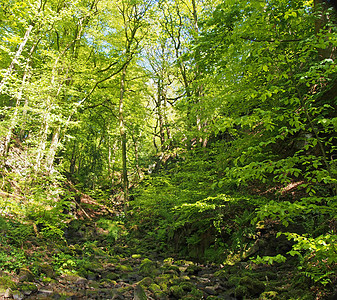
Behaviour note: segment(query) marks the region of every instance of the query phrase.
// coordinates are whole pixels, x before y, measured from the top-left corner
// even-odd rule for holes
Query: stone
[[[19,275],[19,281],[22,282],[27,281],[25,282],[30,282],[34,281],[35,277],[34,275],[29,269],[25,268],[20,268]]]
[[[144,287],[148,287],[153,283],[153,279],[150,277],[147,277],[143,278],[140,282],[139,280],[138,285],[140,285]]]
[[[216,287],[212,286],[206,286],[204,289],[205,292],[210,295],[215,295],[217,294]]]
[[[55,273],[53,268],[49,265],[45,263],[38,265],[39,271],[39,272],[44,274],[48,277],[50,278],[54,278],[55,277]]]
[[[161,287],[158,285],[154,283],[153,283],[149,286],[149,290],[154,293],[156,294],[161,292]]]
[[[15,300],[20,300],[24,299],[24,296],[21,292],[17,291],[13,291],[12,299],[13,298]]]
[[[9,288],[7,288],[3,296],[5,298],[11,298],[13,295],[13,293],[11,289]]]
[[[170,287],[170,293],[172,296],[177,298],[180,299],[185,295],[185,293],[182,287],[178,285],[174,285]]]
[[[140,267],[139,268],[139,273],[145,276],[148,276],[153,277],[158,274],[158,270],[156,268],[156,264],[152,261],[149,259],[145,258],[141,263]]]
[[[247,289],[248,294],[252,296],[258,296],[265,291],[265,284],[257,279],[254,279],[250,277],[246,276],[245,276],[240,279],[239,284],[241,286],[245,286]]]

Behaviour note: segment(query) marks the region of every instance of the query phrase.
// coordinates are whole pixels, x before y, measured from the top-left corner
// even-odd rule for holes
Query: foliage
[[[275,230],[295,243],[289,255],[299,256],[303,275],[322,285],[332,282],[336,254],[334,248],[337,183],[336,146],[337,114],[336,17],[328,6],[320,1],[201,1],[128,1],[66,1],[49,0],[40,3],[19,1],[3,2],[0,11],[0,140],[0,209],[1,241],[12,247],[22,247],[27,239],[34,237],[52,241],[63,241],[71,204],[75,202],[82,211],[77,196],[84,192],[108,206],[123,218],[95,220],[111,246],[118,239],[125,238],[126,226],[131,229],[129,238],[161,251],[172,249],[177,254],[197,259],[226,261],[226,256],[244,258],[257,241],[266,239],[259,225],[273,222],[278,225]],[[54,264],[62,272],[79,270],[80,261],[73,254],[59,253],[54,256]],[[257,252],[256,263],[282,262],[285,253],[275,253],[274,257]],[[3,250],[2,260],[27,262],[20,252]],[[89,256],[98,249],[93,243],[81,249]],[[131,188],[129,211],[127,200],[127,188]],[[14,269],[20,267],[19,262],[12,265]]]

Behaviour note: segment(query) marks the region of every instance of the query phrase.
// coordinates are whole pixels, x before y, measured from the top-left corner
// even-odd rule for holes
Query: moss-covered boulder
[[[177,285],[174,285],[170,287],[169,292],[170,290],[170,295],[171,295],[176,298],[181,299],[185,294],[186,296],[186,293],[181,286]]]
[[[254,297],[258,296],[265,291],[265,284],[257,279],[246,276],[245,276],[240,279],[239,284],[235,289],[235,296],[238,297],[252,296]]]
[[[116,268],[117,269],[123,272],[132,272],[133,270],[133,269],[130,265],[126,264],[119,264],[121,265],[117,265]]]
[[[157,284],[153,283],[149,286],[149,290],[155,294],[157,294],[161,292],[162,292],[161,289],[161,287]]]
[[[16,289],[17,285],[12,279],[10,276],[4,275],[0,277],[0,290],[4,292],[9,288],[13,290]]]
[[[152,277],[156,276],[159,272],[157,268],[155,262],[154,262],[147,258],[146,258],[144,259],[143,259],[139,268],[139,273],[144,276],[148,276]]]
[[[30,295],[32,293],[37,291],[38,290],[37,286],[33,283],[23,283],[25,284],[21,284],[19,287],[20,292],[21,292],[25,295]]]
[[[29,269],[25,268],[21,268],[19,271],[19,281],[22,282],[30,282],[34,281],[35,277],[34,275]]]
[[[143,287],[149,287],[152,283],[153,285],[153,279],[150,277],[147,277],[143,278],[140,282],[139,280],[138,285],[141,285]]]

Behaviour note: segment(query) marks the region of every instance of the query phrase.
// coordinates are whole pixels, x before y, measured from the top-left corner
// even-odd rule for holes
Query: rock
[[[251,296],[258,296],[265,291],[265,287],[264,283],[256,279],[246,276],[245,276],[240,279],[239,285],[247,288],[248,295]]]
[[[48,277],[50,278],[54,278],[55,277],[55,273],[53,268],[49,265],[45,263],[38,265],[38,267],[39,273],[43,273],[44,274]]]
[[[152,261],[146,258],[141,262],[141,264],[139,268],[139,273],[145,276],[149,276],[153,277],[158,274],[158,270],[156,268],[156,264]]]
[[[195,285],[193,283],[189,282],[183,282],[179,285],[184,291],[189,292],[191,292],[195,287]]]
[[[126,272],[132,272],[133,270],[133,269],[131,266],[127,265],[118,265],[117,268],[118,269],[121,271]]]
[[[137,300],[147,300],[147,297],[144,290],[142,286],[138,284],[138,285],[135,286],[134,291],[134,298],[132,299]]]
[[[245,297],[248,293],[247,287],[239,285],[239,287],[238,285],[235,289],[235,297],[240,298],[240,299]]]
[[[61,281],[59,282],[70,284],[78,284],[78,285],[87,283],[87,279],[79,276],[73,275],[64,275]]]
[[[153,279],[149,277],[147,277],[143,278],[140,282],[139,280],[138,285],[140,285],[144,287],[148,287],[153,283]]]
[[[13,295],[13,293],[11,289],[9,288],[7,288],[3,296],[5,298],[11,298]]]
[[[176,298],[181,299],[185,294],[185,293],[182,287],[178,285],[175,285],[171,286],[169,290],[171,295]]]
[[[19,286],[20,291],[25,295],[29,295],[38,290],[38,287],[33,283],[24,283]]]
[[[212,286],[206,286],[204,289],[205,292],[210,295],[215,295],[217,294],[216,290],[216,287]]]
[[[13,291],[12,298],[15,300],[20,300],[24,299],[24,296],[21,292],[17,291]]]
[[[25,268],[20,268],[19,275],[19,281],[22,282],[27,281],[25,282],[30,282],[34,281],[35,277],[34,275],[29,269]]]
[[[157,294],[161,292],[161,287],[158,285],[154,283],[153,283],[149,286],[149,290],[154,293]]]

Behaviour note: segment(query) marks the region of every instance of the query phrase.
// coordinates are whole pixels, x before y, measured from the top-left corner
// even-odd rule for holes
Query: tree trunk
[[[122,71],[120,85],[120,90],[119,113],[119,124],[121,140],[122,152],[122,172],[123,172],[122,176],[123,180],[122,179],[123,195],[124,207],[125,213],[127,208],[128,192],[128,185],[127,162],[127,139],[125,126],[124,121],[124,99],[125,87],[126,71],[128,64],[126,64],[123,69]]]
[[[33,25],[29,25],[24,36],[23,40],[20,45],[14,57],[1,82],[0,83],[0,94],[2,93],[5,85],[9,79],[13,71],[15,65],[17,64],[23,50],[29,38],[31,32],[33,28]]]

